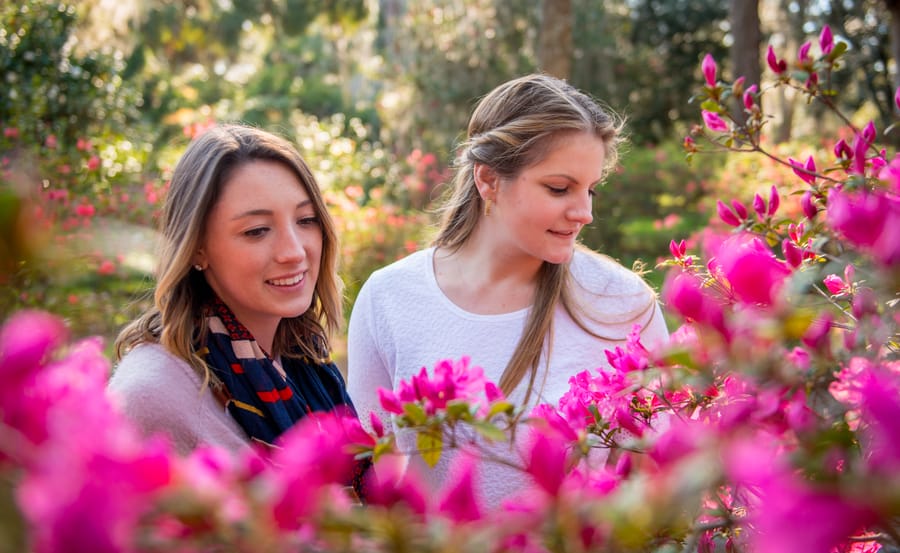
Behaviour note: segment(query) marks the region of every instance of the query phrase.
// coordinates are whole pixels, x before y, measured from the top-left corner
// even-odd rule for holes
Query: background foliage
[[[43,307],[66,317],[77,335],[99,334],[108,337],[145,305],[151,281],[154,215],[165,192],[168,174],[190,137],[215,121],[245,121],[283,134],[296,141],[321,180],[342,228],[348,309],[359,286],[373,270],[425,243],[433,227],[429,208],[438,197],[470,110],[481,95],[508,78],[540,69],[541,37],[548,22],[541,2],[482,0],[280,0],[219,2],[155,0],[26,0],[0,4],[0,131],[3,285],[0,308],[3,317],[24,306]],[[689,168],[678,153],[694,112],[689,97],[701,55],[712,52],[727,75],[727,53],[738,25],[723,2],[667,0],[544,0],[568,14],[572,40],[559,49],[572,60],[569,79],[627,117],[631,143],[596,201],[595,222],[584,233],[584,242],[629,264],[640,259],[652,267],[673,234],[688,236],[711,220],[710,193],[728,190],[744,200],[784,176],[742,156],[697,158]],[[810,29],[828,22],[851,47],[834,85],[842,89],[841,106],[848,113],[887,122],[891,114],[890,3],[871,0],[835,3],[760,0],[762,42],[797,46]],[[779,143],[819,136],[838,125],[797,95],[783,93],[769,128]]]

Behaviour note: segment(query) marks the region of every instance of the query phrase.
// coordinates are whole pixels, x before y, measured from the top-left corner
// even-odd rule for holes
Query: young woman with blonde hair
[[[649,344],[668,337],[655,293],[640,277],[608,257],[581,246],[577,240],[580,230],[592,221],[594,190],[616,163],[622,122],[587,95],[557,78],[536,73],[506,82],[481,99],[470,118],[466,140],[459,146],[456,171],[437,237],[431,246],[375,272],[362,287],[350,319],[348,345],[348,387],[365,425],[372,410],[387,423],[390,419],[378,402],[377,388],[396,389],[397,384],[439,360],[467,356],[517,404],[556,403],[567,390],[569,378],[581,371],[608,366],[604,351],[622,344],[635,324],[641,325],[643,342]],[[483,467],[482,483],[486,504],[494,507],[523,484],[507,468],[498,465]],[[445,454],[432,470],[413,454],[412,461],[427,480],[439,485],[446,480],[452,456]],[[398,442],[407,452],[415,449],[414,437],[399,433]]]

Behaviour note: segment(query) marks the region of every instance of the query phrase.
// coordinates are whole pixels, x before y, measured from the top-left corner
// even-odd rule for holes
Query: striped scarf
[[[355,417],[356,412],[345,386],[343,378],[335,364],[329,360],[321,364],[306,356],[281,358],[285,376],[276,368],[271,358],[258,344],[252,335],[236,318],[230,309],[218,297],[204,309],[208,330],[205,348],[200,350],[204,354],[208,366],[225,388],[217,391],[229,413],[245,431],[251,440],[270,445],[276,444],[277,438],[301,419],[312,412],[328,412],[345,407]],[[359,495],[362,477],[370,463],[363,463],[355,469],[351,483]]]

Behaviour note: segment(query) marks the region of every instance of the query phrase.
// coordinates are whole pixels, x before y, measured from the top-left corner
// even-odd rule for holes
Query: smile
[[[277,286],[292,286],[302,282],[304,278],[304,274],[300,274],[293,277],[287,278],[276,279],[265,281],[269,284]]]

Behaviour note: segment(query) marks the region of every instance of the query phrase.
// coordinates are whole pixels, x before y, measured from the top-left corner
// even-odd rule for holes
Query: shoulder
[[[369,278],[368,281],[378,282],[392,279],[399,275],[418,273],[427,269],[431,258],[432,248],[417,251],[374,271]]]
[[[173,354],[158,344],[141,344],[127,353],[115,367],[107,387],[109,392],[119,397],[126,405],[127,409],[140,404],[151,404],[168,403],[192,396],[196,396],[202,384],[201,376],[183,359]]]
[[[575,251],[570,267],[572,278],[579,287],[590,293],[603,296],[631,297],[635,296],[649,298],[653,296],[652,291],[642,277],[610,257],[587,249],[580,248]]]
[[[367,301],[382,302],[392,298],[397,299],[422,288],[425,284],[430,270],[431,249],[425,249],[413,253],[373,272],[361,287],[358,300]]]

